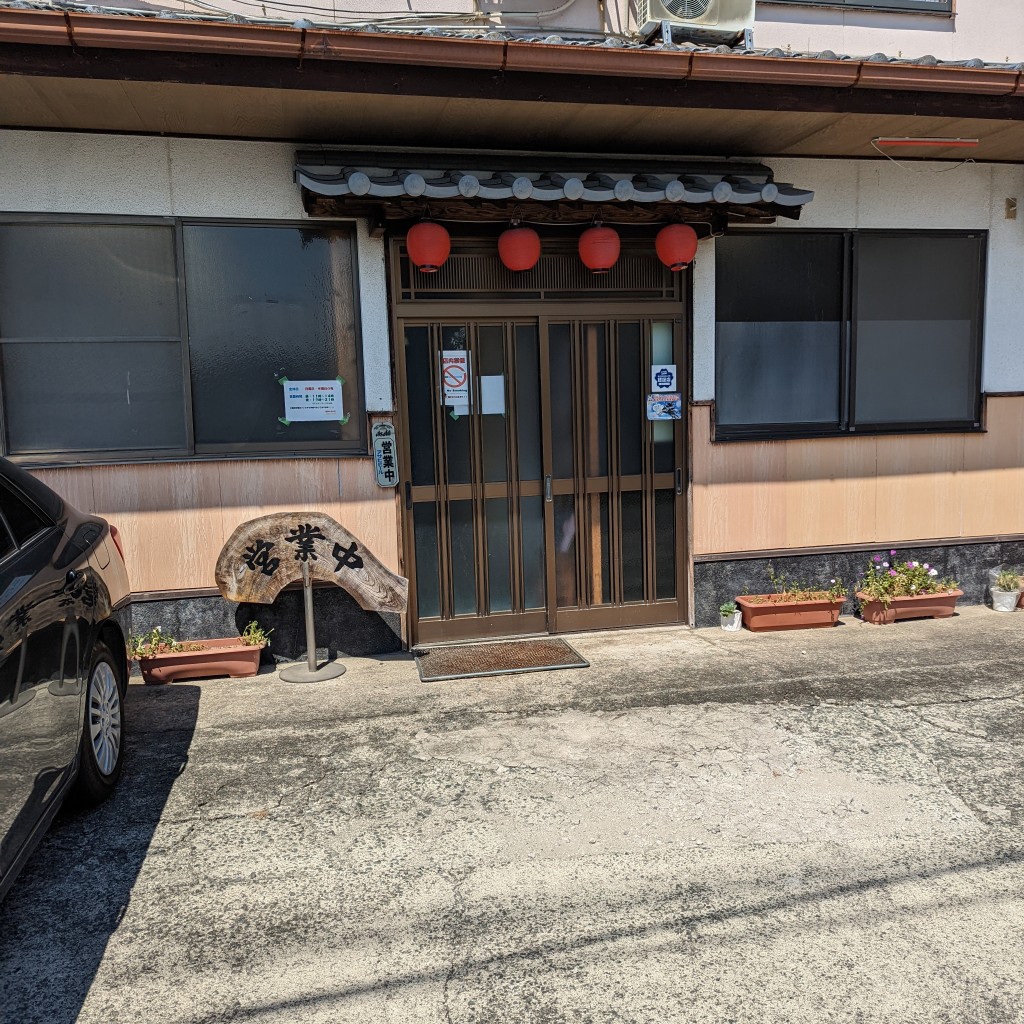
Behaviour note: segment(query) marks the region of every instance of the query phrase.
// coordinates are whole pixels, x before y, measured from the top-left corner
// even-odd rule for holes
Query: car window
[[[15,549],[14,543],[5,525],[0,521],[0,560],[7,558]]]
[[[5,485],[0,484],[0,509],[18,545],[22,545],[48,525],[41,514]]]

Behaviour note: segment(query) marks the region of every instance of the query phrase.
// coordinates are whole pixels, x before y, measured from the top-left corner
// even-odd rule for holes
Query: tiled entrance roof
[[[300,160],[295,169],[295,180],[310,192],[329,197],[409,198],[555,202],[567,200],[589,203],[662,203],[696,205],[730,205],[796,208],[813,200],[813,191],[797,188],[790,184],[774,182],[767,167],[762,174],[702,173],[685,168],[675,173],[609,173],[582,170],[577,173],[534,171],[381,168],[383,167],[310,165]]]

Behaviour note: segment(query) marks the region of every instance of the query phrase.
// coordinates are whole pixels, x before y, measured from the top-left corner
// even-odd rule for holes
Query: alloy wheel
[[[93,669],[89,689],[89,719],[90,739],[97,766],[103,775],[110,775],[117,764],[121,742],[121,700],[116,678],[111,665],[101,660]]]

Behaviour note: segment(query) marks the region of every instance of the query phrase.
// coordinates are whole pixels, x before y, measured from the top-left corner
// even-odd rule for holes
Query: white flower
[[[937,570],[933,569],[931,569],[928,573],[930,577],[936,577],[938,574]]]
[[[912,592],[916,592],[916,586],[911,586],[911,590]]]
[[[920,563],[916,561],[912,561],[912,567],[916,568],[920,567]]]
[[[837,583],[836,582],[836,578],[835,580],[834,578],[829,581],[833,584]]]
[[[889,568],[889,562],[885,561],[883,562],[882,563],[882,567],[885,568]]]

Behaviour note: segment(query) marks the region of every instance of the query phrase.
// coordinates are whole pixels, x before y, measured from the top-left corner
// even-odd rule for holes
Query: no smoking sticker
[[[441,355],[441,376],[443,388],[443,404],[455,407],[468,407],[470,403],[469,387],[470,365],[468,352],[459,350],[442,350]]]

